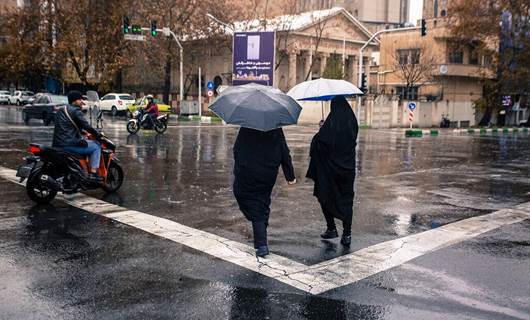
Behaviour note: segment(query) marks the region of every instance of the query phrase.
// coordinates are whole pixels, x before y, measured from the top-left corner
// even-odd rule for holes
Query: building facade
[[[422,126],[438,125],[441,120],[442,116],[448,117],[453,127],[466,127],[475,125],[482,115],[475,113],[474,101],[482,96],[482,78],[493,78],[495,75],[489,67],[491,61],[489,57],[480,55],[474,51],[472,44],[456,43],[450,33],[447,0],[425,0],[423,13],[427,23],[427,36],[422,36],[418,30],[389,33],[381,36],[380,59],[378,70],[378,85],[379,93],[389,93],[399,96],[400,100],[410,100],[419,101],[431,112],[423,115],[427,120],[423,119]]]
[[[350,13],[341,7],[333,9],[307,12],[290,16],[280,16],[267,20],[267,31],[276,31],[274,86],[285,92],[297,84],[304,81],[322,77],[330,61],[339,61],[345,79],[356,84],[358,75],[358,56],[360,47],[371,37],[372,33]],[[193,69],[184,74],[184,79],[195,79],[188,90],[189,99],[196,99],[198,92],[198,68],[201,67],[202,79],[202,86],[209,81],[222,85],[232,85],[232,50],[231,45],[226,45],[223,49],[207,47],[200,57],[193,57],[200,62],[191,67],[190,57],[184,57],[184,64]],[[365,67],[370,64],[372,52],[377,51],[377,43],[373,42],[365,49],[363,57]],[[174,67],[172,73],[172,91],[177,93],[179,86],[179,69]],[[253,23],[245,22],[240,24],[246,26],[246,31],[263,31],[260,20],[254,30]],[[315,121],[321,120],[320,108],[315,108]],[[311,112],[308,107],[302,117],[313,118],[306,112]],[[203,109],[207,109],[208,99],[205,97]],[[171,98],[174,102],[177,97],[175,93]],[[203,86],[202,90],[203,96],[206,91]],[[236,30],[240,30],[237,23]]]
[[[345,9],[372,31],[388,28],[397,27],[401,26],[407,22],[409,17],[409,0],[299,0],[299,11],[308,11],[320,9],[326,9],[334,7],[341,7]]]

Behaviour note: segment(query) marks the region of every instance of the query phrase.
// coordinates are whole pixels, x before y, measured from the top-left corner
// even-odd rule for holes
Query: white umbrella
[[[337,96],[347,96],[362,95],[363,93],[361,90],[351,83],[344,80],[329,79],[321,78],[320,79],[303,82],[293,87],[287,94],[296,100],[309,101],[322,101],[322,118],[323,116],[323,101],[328,101]]]

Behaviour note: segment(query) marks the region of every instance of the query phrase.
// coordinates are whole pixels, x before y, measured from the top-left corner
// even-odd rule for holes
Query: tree
[[[395,67],[402,81],[405,85],[405,93],[408,95],[415,90],[428,83],[430,83],[434,80],[433,73],[438,63],[436,58],[426,46],[419,46],[413,49],[397,49],[392,54],[392,59]]]
[[[480,0],[461,0],[452,2],[448,11],[451,15],[451,32],[456,41],[463,45],[472,46],[475,52],[487,58],[483,72],[484,96],[475,102],[476,107],[484,111],[485,115],[480,124],[488,124],[492,113],[502,107],[501,103],[502,95],[511,94],[528,96],[530,85],[530,49],[530,3],[526,0],[491,0],[486,3]],[[492,79],[486,74],[493,71],[496,75],[496,79]]]
[[[343,64],[342,59],[337,58],[339,57],[334,56],[327,60],[327,62],[323,75],[324,78],[331,79],[342,79],[344,78],[343,69]]]
[[[2,29],[7,33],[7,41],[6,45],[9,49],[0,63],[9,69],[11,74],[16,75],[17,80],[37,76],[51,76],[58,79],[67,77],[75,78],[85,87],[110,88],[115,81],[117,72],[129,63],[127,55],[127,45],[121,33],[121,17],[124,11],[124,5],[121,1],[85,0],[74,1],[64,0],[33,0],[31,4],[8,14]]]

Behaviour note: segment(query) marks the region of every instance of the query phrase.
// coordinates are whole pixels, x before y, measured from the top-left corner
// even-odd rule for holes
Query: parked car
[[[29,103],[29,99],[34,96],[34,93],[30,91],[15,91],[9,98],[9,102],[10,104],[23,105]]]
[[[31,104],[42,95],[48,95],[52,93],[46,92],[39,92],[37,93],[33,96],[28,99],[28,103]]]
[[[114,117],[120,113],[125,113],[128,109],[129,106],[133,105],[135,100],[133,96],[129,94],[123,93],[110,93],[100,98],[100,107],[102,111],[110,111]]]
[[[128,107],[128,111],[127,114],[129,118],[131,118],[135,111],[140,108],[145,108],[147,104],[147,100],[145,96],[140,99],[138,99],[135,103]],[[159,112],[166,113],[170,113],[171,111],[171,106],[166,104],[161,103],[158,99],[154,99],[154,101],[158,106]]]
[[[44,125],[48,125],[54,120],[55,114],[60,108],[68,104],[68,100],[67,96],[62,95],[42,94],[35,100],[33,104],[26,105],[22,110],[22,117],[25,124],[29,123],[30,119],[39,119],[43,120]]]
[[[10,91],[0,91],[0,104],[9,104]]]

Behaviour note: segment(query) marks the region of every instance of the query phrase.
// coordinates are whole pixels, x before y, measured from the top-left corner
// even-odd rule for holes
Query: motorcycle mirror
[[[94,102],[98,102],[99,100],[99,96],[97,92],[95,91],[87,91],[87,94],[86,94],[88,98],[88,100]]]

